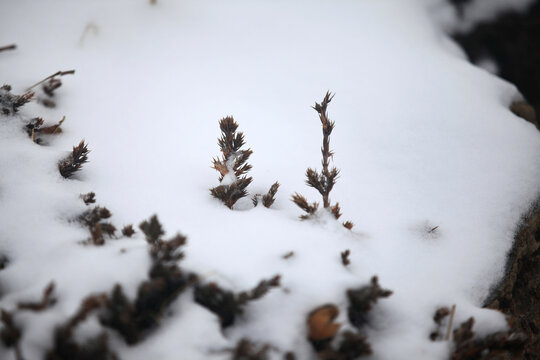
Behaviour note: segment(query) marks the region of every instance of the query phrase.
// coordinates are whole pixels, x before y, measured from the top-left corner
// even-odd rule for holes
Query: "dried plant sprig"
[[[349,249],[345,250],[346,251],[341,252],[341,257],[342,263],[345,267],[346,266],[350,265],[350,261],[349,257],[351,252],[350,251]]]
[[[348,314],[349,320],[353,326],[359,329],[367,322],[367,315],[379,298],[384,298],[388,297],[394,293],[390,290],[387,290],[380,287],[377,276],[373,276],[369,285],[356,289],[351,289],[347,290],[347,296],[349,301]]]
[[[27,88],[27,92],[28,91],[34,88],[39,85],[44,83],[58,76],[71,75],[75,74],[75,70],[69,70],[65,71],[59,71],[49,76],[38,82]],[[62,84],[60,83],[61,84],[56,87],[58,87]]]
[[[42,139],[36,137],[39,134],[54,135],[62,132],[61,126],[65,120],[65,115],[57,124],[43,127],[44,121],[42,118],[37,117],[30,120],[25,126],[28,136],[31,137],[32,141],[38,144],[42,144]]]
[[[28,91],[21,95],[13,95],[11,92],[12,89],[10,85],[3,85],[0,89],[0,109],[4,115],[12,115],[16,113],[20,107],[24,105],[30,101],[34,95],[34,92]]]
[[[0,329],[0,339],[5,347],[14,349],[15,357],[16,360],[23,360],[22,351],[21,352],[20,340],[22,336],[22,332],[20,328],[16,325],[14,318],[15,314],[0,308],[0,322],[2,325],[2,329]]]
[[[135,234],[135,231],[132,224],[130,224],[125,226],[124,226],[121,231],[123,236],[127,237],[129,238]]]
[[[84,212],[78,217],[78,221],[87,227],[91,236],[87,243],[99,246],[105,244],[105,235],[110,238],[114,237],[117,228],[112,223],[103,220],[109,219],[112,215],[108,209],[104,207],[96,206],[91,209],[89,209]]]
[[[218,144],[222,153],[221,158],[213,158],[211,167],[220,173],[219,179],[220,185],[210,189],[211,195],[220,200],[228,207],[232,209],[235,203],[240,199],[247,196],[247,186],[253,181],[252,177],[247,177],[246,174],[252,167],[247,161],[253,152],[251,149],[243,150],[241,149],[245,142],[243,132],[237,132],[238,126],[233,117],[229,116],[221,119],[219,123],[221,132],[221,136],[218,140]]]
[[[12,44],[8,45],[0,47],[0,52],[10,50],[15,50],[17,48],[16,44]]]
[[[94,192],[90,192],[88,193],[79,195],[85,204],[86,205],[88,205],[96,202],[96,195]]]
[[[195,287],[194,296],[195,302],[204,307],[218,316],[220,321],[221,327],[225,328],[234,324],[237,316],[242,314],[245,306],[251,301],[258,300],[270,291],[271,288],[280,286],[280,276],[278,274],[269,280],[262,280],[254,289],[236,294],[233,292],[222,288],[215,283],[200,284]]]
[[[271,288],[280,286],[281,275],[277,275],[272,278],[268,280],[261,280],[257,286],[249,291],[242,292],[238,294],[238,303],[240,306],[244,305],[250,301],[257,300],[261,298],[269,292]]]
[[[100,320],[102,324],[118,332],[128,344],[132,345],[144,339],[148,332],[158,326],[169,305],[176,299],[181,292],[194,285],[198,280],[196,275],[184,271],[178,266],[178,262],[183,256],[181,249],[186,242],[186,238],[179,234],[168,240],[163,239],[163,227],[155,215],[141,225],[141,230],[145,233],[149,246],[149,253],[152,263],[148,274],[148,278],[139,285],[136,296],[133,301],[128,298],[120,285],[115,286],[112,292],[107,298],[103,310],[100,315]]]
[[[161,238],[164,233],[162,226],[157,217],[157,215],[152,215],[149,220],[142,221],[142,223],[138,226],[145,235],[147,242],[152,245],[157,243]]]
[[[270,208],[271,206],[275,201],[275,195],[276,195],[280,185],[279,182],[276,181],[270,188],[268,192],[262,198],[262,202],[263,204],[266,208]]]
[[[296,193],[292,195],[292,201],[303,210],[308,214],[304,215],[301,215],[300,218],[303,219],[307,219],[317,211],[319,204],[318,202],[314,202],[311,204],[308,203],[307,199],[303,196],[297,193]]]
[[[72,153],[58,163],[58,168],[61,175],[65,178],[69,178],[73,176],[75,172],[79,171],[82,167],[84,163],[88,162],[88,154],[90,151],[84,139],[77,145],[73,147]]]
[[[315,188],[319,192],[322,197],[323,203],[323,208],[328,209],[334,216],[337,220],[342,216],[339,204],[331,205],[330,194],[336,182],[340,172],[336,167],[330,167],[330,159],[333,159],[334,153],[330,148],[330,137],[335,126],[335,122],[329,119],[327,111],[328,104],[331,102],[334,96],[328,91],[320,104],[316,102],[313,107],[317,112],[322,125],[323,139],[323,143],[321,148],[322,160],[321,159],[322,169],[320,173],[315,169],[309,167],[306,171],[306,184],[311,187]],[[296,203],[299,207],[308,214],[302,215],[300,219],[307,219],[316,212],[318,206],[314,203],[310,206],[304,197],[297,193],[292,197],[292,201]],[[343,225],[350,230],[353,225],[352,221]]]

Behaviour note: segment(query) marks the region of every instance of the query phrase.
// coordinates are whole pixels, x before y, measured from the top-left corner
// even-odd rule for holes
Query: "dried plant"
[[[282,256],[282,258],[286,260],[291,258],[295,255],[294,251],[291,251],[287,253]]]
[[[62,131],[61,126],[65,120],[65,115],[58,123],[53,125],[42,127],[44,120],[38,117],[31,119],[29,123],[25,126],[28,136],[31,137],[32,141],[38,144],[42,144],[42,139],[36,137],[39,134],[51,135],[60,134]]]
[[[200,284],[195,287],[194,297],[197,303],[211,311],[219,317],[222,328],[233,325],[237,316],[243,313],[244,307],[251,301],[259,299],[265,295],[271,288],[280,286],[280,276],[277,275],[269,280],[262,280],[254,289],[236,294],[231,291],[223,289],[214,283],[204,284]]]
[[[37,302],[18,302],[18,309],[21,310],[38,311],[42,311],[52,306],[56,303],[56,299],[53,295],[54,289],[55,287],[54,282],[50,282],[44,290],[41,301]]]
[[[73,176],[75,172],[79,171],[82,167],[84,163],[88,162],[88,155],[89,151],[87,145],[83,139],[77,146],[74,146],[72,151],[65,159],[61,160],[58,164],[58,168],[61,175],[65,178],[69,178]]]
[[[322,169],[320,173],[315,169],[309,168],[306,171],[306,184],[316,189],[321,194],[323,202],[323,208],[329,210],[337,220],[341,215],[339,204],[331,205],[330,194],[336,182],[339,175],[339,171],[335,166],[330,168],[330,159],[333,159],[334,153],[330,148],[330,136],[335,126],[335,122],[330,120],[327,113],[327,108],[334,96],[328,91],[320,104],[316,103],[313,107],[317,112],[321,121],[323,136],[323,143],[321,148],[322,158]],[[315,213],[319,204],[315,202],[310,205],[302,195],[295,193],[292,197],[292,201],[308,214],[301,215],[301,219],[307,219]],[[346,228],[351,229],[353,225],[350,221],[343,224]]]
[[[304,220],[307,219],[317,211],[319,203],[315,202],[311,203],[313,204],[309,204],[306,198],[303,196],[297,193],[295,193],[292,197],[292,201],[303,210],[308,214],[302,215],[299,217]]]
[[[0,89],[0,109],[4,115],[13,115],[18,111],[20,107],[24,105],[30,101],[34,95],[34,92],[28,91],[21,95],[13,95],[11,92],[12,89],[10,85],[3,85]]]
[[[66,75],[71,75],[75,74],[75,70],[69,70],[65,71],[59,71],[49,76],[27,88],[27,91],[32,89],[42,84],[51,84],[50,81],[52,80],[60,82],[58,86],[55,87],[50,91],[52,91],[62,85],[61,84],[60,79],[56,78],[59,77]]]
[[[350,251],[349,249],[345,250],[346,251],[341,252],[341,257],[342,263],[345,267],[346,266],[350,265],[350,261],[349,257],[351,252]]]
[[[233,117],[226,117],[220,120],[221,138],[218,139],[218,144],[222,153],[221,159],[215,157],[212,161],[213,165],[212,167],[220,173],[219,181],[220,185],[209,190],[212,196],[222,201],[228,207],[232,209],[235,203],[240,199],[247,196],[247,187],[252,181],[252,177],[247,177],[246,174],[252,167],[247,161],[252,153],[252,149],[240,150],[245,143],[243,132],[237,132],[238,124],[234,121]]]
[[[15,50],[17,48],[16,44],[11,44],[9,45],[8,45],[0,47],[0,52],[6,51],[9,50]]]
[[[152,245],[157,243],[161,238],[164,233],[162,226],[157,217],[157,215],[152,215],[149,220],[142,221],[142,223],[138,226],[145,235],[147,242]]]
[[[80,196],[83,201],[85,204],[86,205],[92,204],[96,202],[95,194],[94,192],[90,192],[86,194],[83,194]]]
[[[435,330],[434,331],[430,333],[430,340],[435,341],[444,339],[443,338],[443,333],[442,335],[443,326],[443,322],[450,313],[450,309],[447,307],[442,307],[437,309],[433,317],[433,320],[437,326]]]
[[[450,358],[452,360],[500,359],[507,358],[517,359],[521,357],[527,337],[525,334],[513,330],[493,333],[483,338],[478,338],[472,330],[474,323],[474,318],[471,317],[466,321],[457,329],[453,331],[454,348]]]
[[[116,231],[116,227],[112,223],[103,220],[109,219],[112,215],[108,209],[104,207],[96,206],[85,211],[78,217],[78,221],[85,225],[89,230],[91,237],[88,242],[94,245],[102,246],[105,242],[105,236],[112,238]]]
[[[125,226],[122,229],[122,235],[129,238],[135,234],[135,229],[134,231],[133,225],[130,224]]]
[[[106,298],[106,294],[99,294],[90,296],[84,299],[77,312],[64,323],[55,329],[53,339],[53,348],[48,351],[45,356],[45,360],[118,360],[117,356],[109,347],[107,334],[103,332],[81,344],[76,340],[75,331],[78,326],[83,322],[93,313],[101,309],[105,304]]]
[[[197,281],[196,274],[186,273],[179,268],[177,262],[184,256],[180,249],[186,242],[186,238],[178,234],[168,241],[162,240],[163,230],[158,218],[154,216],[148,220],[142,223],[140,227],[145,234],[149,245],[149,254],[152,260],[152,264],[148,274],[148,279],[139,285],[136,298],[132,303],[125,295],[121,286],[117,285],[107,299],[104,309],[100,316],[102,324],[115,330],[123,337],[128,344],[134,344],[142,340],[148,331],[154,328],[159,324],[164,313],[171,302],[175,300],[180,293]]]
[[[279,182],[276,181],[270,188],[268,192],[262,197],[262,201],[263,205],[267,208],[270,208],[273,203],[274,203],[276,194],[280,185]]]
[[[372,277],[370,285],[364,286],[358,289],[351,289],[347,290],[347,296],[349,301],[348,314],[349,320],[353,326],[359,329],[367,323],[368,312],[371,310],[373,305],[377,302],[379,298],[385,298],[390,296],[393,292],[389,290],[382,289],[378,283],[378,277]]]
[[[0,309],[0,322],[3,326],[0,332],[0,338],[5,347],[14,349],[15,357],[16,360],[23,360],[22,352],[20,345],[20,341],[22,334],[21,329],[15,324],[14,317],[14,313],[6,311],[7,310]]]

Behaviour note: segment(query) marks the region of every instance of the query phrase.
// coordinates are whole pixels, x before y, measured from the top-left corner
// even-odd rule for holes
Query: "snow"
[[[506,328],[503,315],[480,307],[490,288],[502,277],[507,253],[520,217],[540,194],[540,138],[534,126],[510,113],[509,104],[521,97],[514,86],[470,64],[442,30],[440,1],[369,0],[364,1],[160,0],[153,6],[146,2],[120,1],[6,0],[0,7],[1,42],[17,43],[18,50],[0,53],[0,79],[20,94],[29,85],[58,70],[76,69],[75,75],[62,78],[63,86],[57,90],[55,110],[34,103],[24,106],[16,117],[0,117],[0,251],[12,260],[0,274],[0,308],[13,309],[18,301],[40,299],[43,288],[54,279],[58,303],[46,312],[20,316],[24,327],[23,352],[30,359],[39,358],[50,346],[50,330],[77,310],[81,300],[91,293],[108,292],[119,282],[132,299],[149,266],[146,244],[139,233],[135,239],[110,240],[103,248],[80,245],[89,235],[72,218],[86,209],[78,194],[96,191],[98,203],[111,209],[114,225],[136,224],[157,212],[169,235],[179,230],[189,238],[181,266],[239,292],[279,273],[283,286],[248,306],[240,322],[222,334],[215,316],[192,302],[186,292],[171,306],[171,317],[141,344],[130,348],[118,337],[113,342],[122,359],[175,358],[180,350],[189,359],[224,358],[221,349],[233,347],[242,336],[278,347],[273,356],[293,349],[299,359],[316,358],[306,340],[305,317],[316,306],[333,302],[341,308],[339,322],[346,324],[346,289],[367,284],[372,275],[378,275],[382,286],[395,292],[376,305],[368,335],[376,359],[446,359],[450,344],[429,341],[435,308],[457,304],[456,325],[474,315],[480,334]],[[209,167],[218,150],[219,118],[233,114],[253,151],[250,194],[265,193],[275,180],[281,183],[273,208],[252,207],[246,197],[233,212],[211,197],[208,189],[217,185],[219,174]],[[289,200],[294,191],[320,202],[319,194],[304,184],[306,167],[320,167],[321,128],[316,112],[310,108],[329,89],[337,94],[329,106],[329,117],[337,122],[331,141],[335,164],[342,172],[330,197],[341,204],[343,219],[356,223],[351,232],[322,212],[314,221],[299,221],[302,211]],[[40,115],[52,125],[66,115],[62,133],[45,146],[34,145],[22,130],[24,119]],[[72,181],[61,178],[55,164],[84,137],[90,146],[90,161]],[[343,268],[339,252],[351,249],[351,266]],[[14,359],[13,351],[0,347],[1,359]],[[295,255],[287,261],[281,257],[292,250]],[[486,2],[477,1],[470,6],[484,7]]]

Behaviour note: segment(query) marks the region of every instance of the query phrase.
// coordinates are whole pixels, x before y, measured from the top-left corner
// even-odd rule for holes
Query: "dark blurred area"
[[[540,0],[536,0],[530,8],[525,13],[509,13],[501,15],[495,20],[478,24],[469,32],[465,34],[453,34],[454,39],[461,45],[468,55],[469,59],[474,63],[486,58],[491,59],[497,64],[499,76],[515,84],[526,99],[528,103],[532,105],[536,111],[536,123],[538,127],[538,115],[540,111]],[[466,11],[466,5],[472,0],[450,0],[456,7],[461,17]]]

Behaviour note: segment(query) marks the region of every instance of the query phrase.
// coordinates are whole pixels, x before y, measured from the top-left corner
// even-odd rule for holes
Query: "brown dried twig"
[[[0,47],[0,52],[10,50],[15,50],[17,48],[16,44],[11,44],[9,45]]]
[[[57,76],[71,75],[75,74],[75,70],[70,70],[66,71],[59,71],[47,77],[31,86],[27,88],[27,92],[28,91],[45,82],[49,80],[53,79]],[[60,86],[59,84],[57,87]]]

